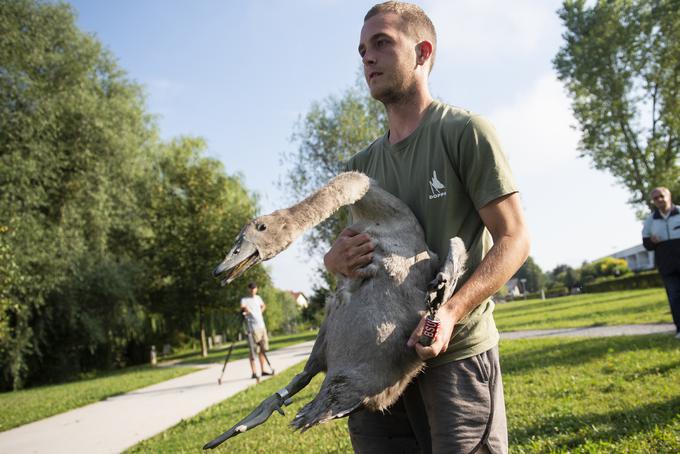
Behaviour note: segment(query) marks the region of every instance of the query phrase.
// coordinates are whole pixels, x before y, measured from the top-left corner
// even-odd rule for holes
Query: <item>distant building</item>
[[[308,300],[305,295],[301,292],[288,291],[292,295],[296,302],[299,308],[307,308],[309,303],[308,304]]]
[[[645,249],[642,244],[640,244],[635,246],[616,252],[607,256],[626,260],[630,270],[635,272],[654,269],[654,252]]]
[[[512,278],[506,283],[507,295],[511,297],[518,297],[522,295],[522,290],[521,285],[519,278]]]

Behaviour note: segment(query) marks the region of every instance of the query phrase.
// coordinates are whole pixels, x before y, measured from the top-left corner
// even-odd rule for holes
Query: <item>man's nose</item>
[[[362,58],[362,63],[365,65],[371,65],[375,63],[375,59],[373,55],[367,51]]]

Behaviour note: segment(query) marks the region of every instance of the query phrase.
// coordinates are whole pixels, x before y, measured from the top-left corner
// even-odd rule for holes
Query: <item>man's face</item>
[[[257,287],[251,288],[249,288],[251,297],[256,295],[258,290],[258,288]]]
[[[359,50],[364,67],[364,74],[372,97],[386,104],[397,102],[407,96],[415,90],[415,69],[417,65],[416,54],[416,41],[403,30],[399,16],[393,13],[375,15],[365,22],[362,28],[360,36]]]
[[[652,200],[657,209],[658,209],[662,212],[666,212],[670,209],[671,203],[671,199],[670,195],[668,191],[658,189],[654,189],[651,194]]]

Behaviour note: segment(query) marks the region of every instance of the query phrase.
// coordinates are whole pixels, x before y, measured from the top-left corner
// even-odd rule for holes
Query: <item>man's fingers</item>
[[[339,235],[339,237],[353,237],[359,234],[360,233],[356,231],[351,229],[352,228],[344,228]]]
[[[370,241],[354,247],[348,252],[351,257],[360,257],[368,255],[374,250],[374,245]]]
[[[409,347],[413,347],[417,344],[421,334],[425,322],[425,318],[423,317],[420,321],[419,323],[412,333],[408,341],[407,342],[407,346]]]
[[[435,352],[435,348],[434,344],[430,346],[424,346],[416,342],[415,346],[416,352],[421,359],[425,361],[438,356]]]
[[[366,243],[370,243],[371,239],[369,235],[365,233],[359,233],[357,234],[346,238],[347,243],[349,247],[358,247],[363,245]]]

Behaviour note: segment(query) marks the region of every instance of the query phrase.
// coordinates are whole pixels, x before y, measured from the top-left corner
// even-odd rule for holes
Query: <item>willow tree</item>
[[[566,0],[558,13],[565,26],[564,43],[554,60],[554,66],[572,98],[572,107],[581,132],[580,149],[583,156],[589,157],[596,169],[609,171],[630,193],[629,203],[641,208],[649,201],[650,188],[661,185],[669,187],[674,193],[680,195],[680,0],[627,0],[587,2],[583,0]]]
[[[141,308],[130,275],[141,276],[135,263],[136,247],[144,236],[136,189],[147,177],[146,149],[156,134],[145,111],[141,88],[129,80],[110,55],[95,38],[77,29],[73,9],[65,4],[25,0],[0,1],[0,176],[0,229],[4,230],[2,245],[12,264],[0,268],[0,278],[6,286],[2,292],[0,363],[3,373],[0,386],[20,388],[26,379],[52,377],[80,369],[81,361],[106,357],[102,352],[136,337],[142,313]]]

